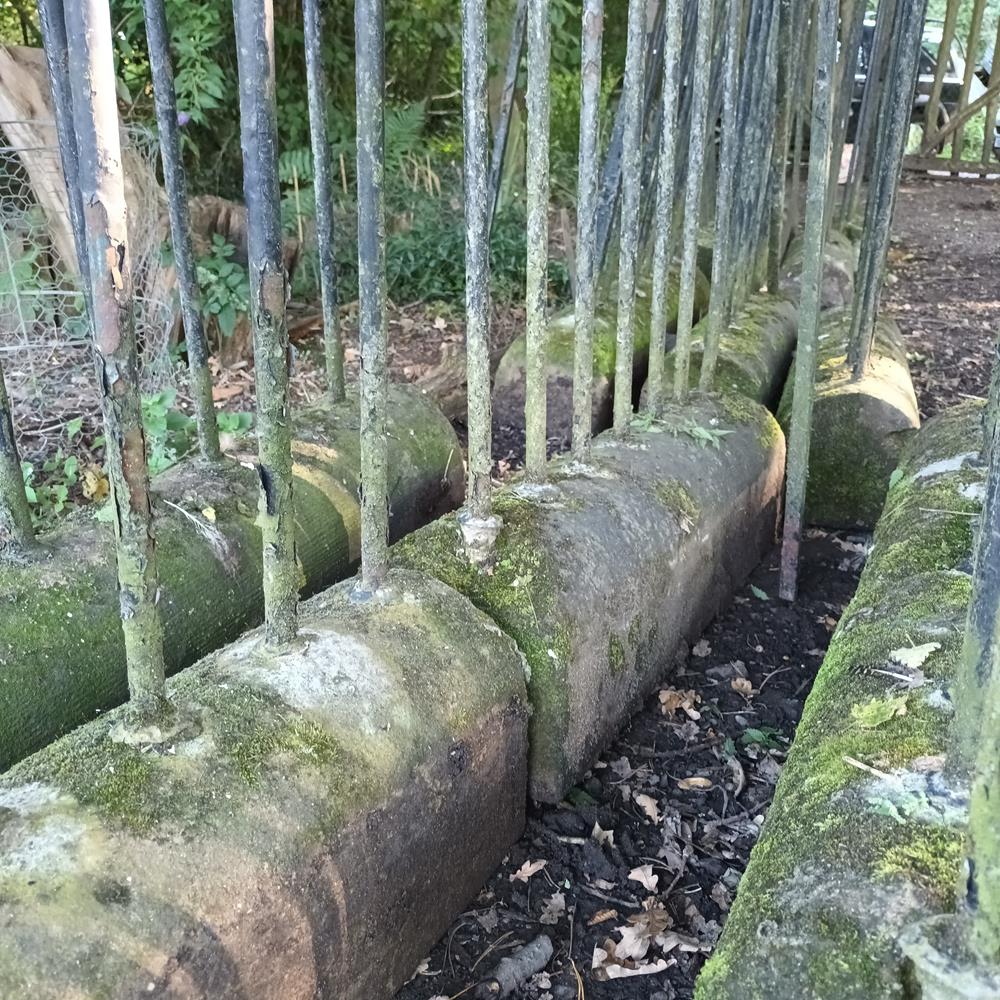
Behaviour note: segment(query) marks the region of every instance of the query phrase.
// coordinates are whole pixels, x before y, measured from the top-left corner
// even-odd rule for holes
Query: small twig
[[[966,516],[971,517],[978,517],[980,512],[972,511],[960,511],[948,509],[928,508],[920,507],[922,508],[918,508],[920,512],[935,513],[941,513]]]
[[[503,935],[488,946],[479,957],[470,969],[470,974],[475,971],[476,968],[485,957],[499,946],[502,941],[514,934],[514,931],[508,931]]]
[[[628,908],[637,909],[641,908],[639,904],[626,901],[618,898],[612,897],[588,886],[582,886],[582,891],[608,902]]]
[[[881,771],[850,756],[844,755],[842,759],[847,764],[877,777],[890,780],[893,776],[885,772]]]

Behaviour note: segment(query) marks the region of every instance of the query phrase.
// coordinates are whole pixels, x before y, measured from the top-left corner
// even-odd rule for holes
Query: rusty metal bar
[[[708,82],[711,60],[711,38],[713,23],[713,2],[700,3],[697,14],[696,49],[692,77],[692,97],[687,176],[685,191],[685,207],[676,340],[674,355],[674,397],[681,402],[687,401],[689,387],[691,339],[693,322],[698,233],[700,218],[702,172],[704,163],[707,125]]]
[[[187,186],[180,139],[174,78],[170,55],[170,37],[163,0],[143,0],[149,59],[154,91],[154,100],[167,201],[173,253],[187,351],[192,400],[201,455],[209,461],[218,461],[221,455],[213,396],[212,378],[208,365],[209,352],[204,327],[194,254],[191,239]]]
[[[795,13],[790,0],[779,0],[779,33],[777,55],[777,115],[771,163],[771,203],[769,216],[767,285],[769,292],[777,291],[780,283],[780,268],[785,249],[785,200],[794,93],[792,82],[797,66],[795,61],[796,49],[794,34]]]
[[[828,180],[833,138],[833,80],[836,51],[837,0],[819,0],[816,40],[817,45],[810,134],[810,163],[807,185],[805,226],[803,238],[803,266],[791,425],[788,450],[787,481],[779,589],[779,594],[784,600],[793,601],[796,597],[798,564],[808,471],[820,307],[820,296],[826,228],[825,203],[829,194]]]
[[[2,367],[0,365],[0,564],[7,555],[17,556],[34,547],[34,537],[31,513],[24,487],[24,482],[19,455],[15,439],[11,408],[5,385]]]
[[[901,5],[894,32],[886,83],[878,115],[877,138],[872,161],[874,170],[869,189],[862,240],[860,250],[848,353],[854,376],[860,378],[868,368],[891,231],[891,224],[912,107],[912,97],[917,77],[925,11],[927,0],[915,0]]]
[[[298,569],[295,548],[290,415],[288,389],[288,337],[286,313],[286,277],[283,260],[275,100],[273,9],[271,0],[233,0],[240,97],[240,123],[248,236],[248,264],[254,349],[259,478],[261,486],[258,521],[263,535],[265,630],[267,643],[276,646],[292,641],[297,632]]]
[[[96,366],[102,393],[107,465],[113,507],[120,603],[132,714],[138,724],[164,718],[168,711],[164,682],[163,629],[157,605],[158,582],[139,388],[131,267],[114,72],[114,57],[108,0],[78,0],[64,8],[66,37],[71,40],[68,65],[79,164],[77,177],[67,177],[67,184],[79,187],[84,212]]]
[[[593,341],[597,288],[597,230],[599,111],[601,80],[604,0],[584,0],[581,40],[581,90],[577,214],[575,321],[572,451],[577,460],[585,460],[589,448],[592,431]]]
[[[847,186],[841,205],[840,218],[841,222],[852,220],[858,211],[864,178],[868,172],[875,120],[881,92],[885,82],[886,65],[897,7],[896,0],[880,0],[877,10],[876,19],[862,99],[858,114],[855,137],[849,165]]]
[[[503,176],[503,168],[509,136],[514,100],[522,55],[525,44],[528,14],[528,0],[518,0],[512,24],[512,31],[505,72],[504,84],[501,96],[491,156],[489,190],[490,203],[489,216],[491,226],[497,210]]]
[[[637,269],[641,188],[642,108],[645,32],[645,0],[629,0],[626,63],[621,101],[624,108],[622,142],[622,188],[619,251],[616,355],[613,415],[613,428],[616,435],[623,436],[628,432],[632,417],[632,371],[634,356],[636,274]]]
[[[668,291],[673,240],[673,226],[677,187],[677,155],[678,137],[677,120],[681,83],[681,55],[683,44],[682,0],[663,0],[666,9],[665,40],[662,73],[662,113],[656,206],[656,235],[654,253],[649,360],[646,403],[649,414],[658,415],[662,403]]]
[[[733,216],[733,199],[739,151],[737,129],[736,102],[739,80],[740,35],[742,24],[742,0],[726,0],[725,44],[726,54],[723,75],[723,106],[721,122],[719,183],[717,192],[709,310],[699,382],[700,390],[707,391],[712,388],[722,335],[728,322],[732,279],[730,245]]]
[[[337,275],[336,269],[333,194],[334,189],[327,132],[328,81],[323,63],[323,40],[324,22],[321,0],[303,0],[303,6],[308,108],[313,167],[317,248],[322,304],[324,354],[328,394],[334,403],[345,399],[344,352],[340,326]]]
[[[62,170],[67,191],[68,208],[80,273],[81,285],[88,308],[88,317],[92,315],[90,296],[89,268],[82,197],[76,179],[79,168],[79,154],[73,120],[73,104],[68,62],[69,56],[63,0],[38,0],[39,19],[46,61]]]
[[[550,47],[549,0],[532,0],[529,9],[528,30],[527,129],[526,198],[527,204],[526,313],[526,369],[525,414],[526,442],[525,462],[526,476],[529,481],[540,482],[545,478],[547,430],[546,397],[546,361],[545,356],[548,247],[549,173],[549,132],[550,104],[549,81]]]
[[[388,446],[386,430],[388,387],[387,344],[386,241],[384,193],[385,130],[384,123],[385,51],[383,0],[357,0],[355,9],[358,212],[359,337],[362,360],[360,381],[362,494],[361,527],[362,563],[359,595],[375,594],[384,582],[388,564]]]
[[[489,350],[490,333],[489,184],[487,165],[488,126],[487,85],[487,33],[486,0],[462,0],[464,173],[466,234],[465,251],[466,277],[466,324],[468,403],[468,472],[467,505],[459,518],[468,557],[473,563],[482,564],[491,561],[494,541],[503,523],[492,511],[491,482],[491,409]]]

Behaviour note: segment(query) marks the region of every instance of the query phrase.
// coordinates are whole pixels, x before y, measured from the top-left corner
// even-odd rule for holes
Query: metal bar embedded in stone
[[[725,60],[723,74],[723,108],[721,122],[721,145],[719,179],[716,204],[709,311],[699,382],[699,386],[704,392],[712,388],[722,335],[727,323],[732,278],[730,244],[732,228],[733,200],[739,152],[737,130],[736,101],[739,78],[740,33],[742,24],[742,0],[723,0],[726,4]]]
[[[145,441],[140,400],[132,282],[110,16],[108,0],[77,0],[64,8],[66,37],[71,40],[68,63],[79,164],[77,178],[66,178],[69,185],[79,187],[84,211],[96,365],[104,418],[107,468],[113,506],[120,605],[126,655],[129,692],[137,722],[162,717],[166,708],[162,625],[157,604],[158,586]]]
[[[505,73],[491,155],[489,189],[489,217],[491,226],[498,207],[503,177],[503,168],[509,136],[514,100],[522,55],[525,45],[528,15],[528,0],[518,0],[514,15]]]
[[[344,352],[340,324],[335,248],[333,181],[327,132],[328,83],[323,61],[323,13],[320,0],[303,0],[307,93],[312,158],[318,264],[322,301],[324,354],[328,395],[334,403],[345,399]]]
[[[662,73],[662,113],[656,206],[656,235],[654,251],[649,358],[647,385],[647,410],[654,416],[659,413],[662,402],[666,328],[674,214],[677,186],[677,156],[678,136],[677,121],[681,82],[680,75],[683,40],[682,0],[664,0],[666,9],[665,40]]]
[[[201,299],[191,238],[187,187],[180,139],[174,78],[170,55],[170,37],[163,0],[143,0],[148,50],[171,234],[171,240],[187,351],[191,391],[199,446],[203,457],[211,461],[220,460],[221,454],[213,396],[212,378],[208,365],[209,354],[202,315]]]
[[[961,111],[969,102],[969,96],[977,62],[976,53],[985,6],[985,0],[974,0],[970,25],[966,46],[966,57],[965,70],[957,106]],[[962,159],[962,154],[964,131],[964,125],[959,125],[954,132],[952,141],[951,160],[952,169],[957,171],[957,165]]]
[[[777,54],[777,114],[771,162],[771,201],[769,217],[767,287],[770,292],[778,291],[780,283],[780,269],[785,249],[785,198],[794,93],[792,82],[797,66],[793,63],[797,49],[794,39],[794,24],[796,16],[790,0],[779,0],[779,32]]]
[[[817,46],[810,133],[810,163],[807,184],[805,225],[803,237],[803,268],[799,306],[799,320],[791,424],[788,449],[786,496],[779,588],[779,595],[791,602],[796,597],[799,551],[803,521],[808,470],[820,308],[820,297],[826,229],[826,204],[833,135],[833,80],[836,49],[837,0],[819,0],[816,40]]]
[[[849,164],[847,185],[841,205],[840,218],[842,222],[852,220],[858,211],[863,181],[868,171],[876,114],[885,80],[886,67],[896,10],[896,0],[879,0],[876,16],[876,23],[868,63],[866,78],[856,125],[856,131]]]
[[[713,4],[709,1],[698,4],[695,60],[692,73],[692,96],[682,253],[674,366],[673,395],[679,402],[687,401],[689,385],[691,336],[693,327],[698,233],[700,214],[702,173],[705,157],[706,133],[706,115],[708,96],[708,76],[710,71]]]
[[[622,188],[619,251],[616,351],[613,417],[613,431],[620,436],[627,433],[632,419],[632,369],[634,357],[636,280],[641,196],[642,108],[645,31],[645,0],[629,0],[626,62],[621,101],[624,107],[622,154]]]
[[[81,285],[88,308],[88,318],[91,313],[89,270],[82,196],[76,180],[79,167],[77,140],[73,120],[73,104],[68,62],[68,48],[63,0],[38,0],[39,19],[46,61],[62,170],[67,191],[68,208],[80,273]]]
[[[5,385],[2,367],[0,367],[0,561],[8,554],[17,554],[33,547],[34,537],[31,513],[24,487],[24,479],[14,433],[12,412]]]
[[[547,430],[546,399],[546,360],[545,356],[548,246],[549,174],[549,128],[550,106],[549,79],[550,47],[549,0],[532,0],[529,9],[528,25],[527,134],[526,191],[527,211],[526,304],[525,467],[528,480],[541,483],[545,476]]]
[[[855,378],[860,377],[868,368],[890,238],[893,213],[912,107],[912,97],[917,78],[926,0],[901,5],[896,23],[878,118],[877,139],[872,158],[873,175],[870,183],[857,271],[855,296],[849,343],[849,358]]]
[[[385,71],[384,0],[357,0],[355,9],[358,214],[359,336],[361,355],[360,395],[361,415],[361,593],[374,594],[381,586],[388,570],[388,444],[386,434],[386,416],[388,385],[387,340],[386,245],[384,190],[384,105]]]
[[[272,0],[233,0],[239,81],[241,141],[244,173],[244,194],[247,210],[250,311],[254,343],[258,469],[261,487],[258,520],[263,536],[263,581],[266,641],[271,645],[287,644],[296,636],[299,569],[296,560],[294,528],[286,298],[287,293],[283,254],[276,120]]]
[[[468,388],[468,473],[467,506],[459,517],[468,558],[474,563],[485,564],[491,560],[494,541],[501,527],[501,520],[492,513],[491,479],[492,463],[491,450],[492,412],[490,392],[489,344],[490,340],[489,183],[487,160],[488,133],[486,0],[462,0],[463,122],[464,156],[467,382]]]
[[[597,290],[597,214],[599,157],[598,142],[601,81],[604,0],[584,0],[581,42],[581,87],[577,209],[575,319],[572,450],[578,460],[585,460],[592,434],[593,341]]]

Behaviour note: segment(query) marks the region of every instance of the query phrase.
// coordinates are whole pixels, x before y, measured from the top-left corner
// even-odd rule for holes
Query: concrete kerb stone
[[[858,259],[858,249],[848,236],[837,230],[831,230],[825,247],[821,296],[821,308],[825,310],[845,308],[851,304],[854,291],[854,280]],[[779,290],[797,303],[799,298],[802,272],[802,238],[800,234],[791,240],[782,264]]]
[[[569,441],[572,425],[572,392],[576,322],[573,309],[569,308],[549,321],[546,348],[547,412],[548,436]],[[605,282],[602,286],[595,322],[594,345],[592,428],[596,433],[610,426],[614,387],[616,344],[617,283]],[[523,427],[526,359],[526,341],[523,333],[512,342],[502,357],[494,378],[493,397],[494,423],[498,426]],[[648,266],[640,273],[637,286],[635,345],[633,381],[636,393],[643,383],[648,366],[652,278]],[[678,301],[678,274],[675,268],[670,277],[667,302],[668,338],[675,332]],[[708,302],[708,281],[699,270],[696,275],[695,319],[703,314]]]
[[[536,800],[558,801],[588,767],[641,701],[679,658],[773,543],[783,476],[784,438],[770,413],[750,400],[702,397],[683,409],[668,407],[663,419],[621,443],[606,436],[596,439],[588,466],[564,459],[552,463],[547,486],[510,485],[497,495],[494,509],[505,519],[491,571],[471,567],[463,554],[456,518],[448,516],[404,539],[391,550],[394,563],[428,572],[466,595],[517,641],[530,666],[529,695],[532,706],[529,775],[530,793]]]
[[[979,459],[982,405],[966,403],[929,421],[907,449],[874,534],[874,543],[857,592],[837,628],[807,703],[772,804],[718,947],[697,982],[697,1000],[898,1000],[907,995],[899,936],[921,918],[954,911],[967,819],[967,776],[949,760],[952,701],[971,586],[973,525],[983,499],[985,470]]]
[[[729,395],[741,395],[767,406],[776,402],[783,387],[794,347],[798,323],[797,307],[785,296],[761,293],[751,297],[722,333],[714,381],[719,390]],[[698,387],[708,319],[704,318],[695,327],[692,334],[690,384],[692,388]],[[674,355],[671,349],[665,360],[665,385],[671,386],[674,370]],[[644,386],[640,409],[646,399]]]
[[[65,518],[57,529],[41,538],[41,556],[24,565],[0,564],[0,770],[127,697],[124,646],[119,617],[112,525],[96,521],[91,510],[81,510]],[[168,671],[178,671],[262,621],[261,536],[255,524],[259,491],[256,472],[233,461],[214,468],[190,457],[154,480],[154,519],[161,586],[160,606],[169,638],[166,649]],[[313,406],[297,414],[294,446],[297,544],[304,594],[313,593],[353,573],[360,552],[359,461],[360,439],[356,399],[341,404]],[[391,530],[394,539],[461,503],[464,488],[461,448],[453,429],[429,398],[410,386],[394,386],[390,393],[389,417]]]
[[[304,605],[300,639],[280,655],[263,649],[259,630],[208,657],[170,681],[171,696],[193,723],[173,745],[143,752],[107,738],[121,710],[88,724],[14,767],[0,782],[0,996],[54,1000],[76,997],[254,997],[260,1000],[310,1000],[319,995],[348,1000],[389,1000],[523,830],[527,737],[524,661],[514,642],[458,593],[418,574],[394,570],[387,581],[392,600],[355,603],[351,583],[340,584]]]
[[[862,378],[853,379],[847,356],[850,314],[840,310],[827,315],[821,324],[805,515],[810,523],[829,527],[872,528],[880,514],[891,477],[905,445],[920,424],[919,412],[900,330],[894,320],[879,318],[869,370]],[[794,379],[790,373],[778,411],[778,419],[787,433],[790,419]]]

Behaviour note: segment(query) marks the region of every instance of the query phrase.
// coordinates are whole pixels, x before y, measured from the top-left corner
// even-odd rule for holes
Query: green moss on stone
[[[668,479],[659,483],[655,490],[657,498],[667,509],[678,516],[683,521],[692,522],[696,521],[700,514],[700,506],[684,483],[676,479]]]
[[[612,634],[609,638],[608,645],[608,661],[613,673],[621,673],[625,667],[625,648],[620,638],[616,635]]]

